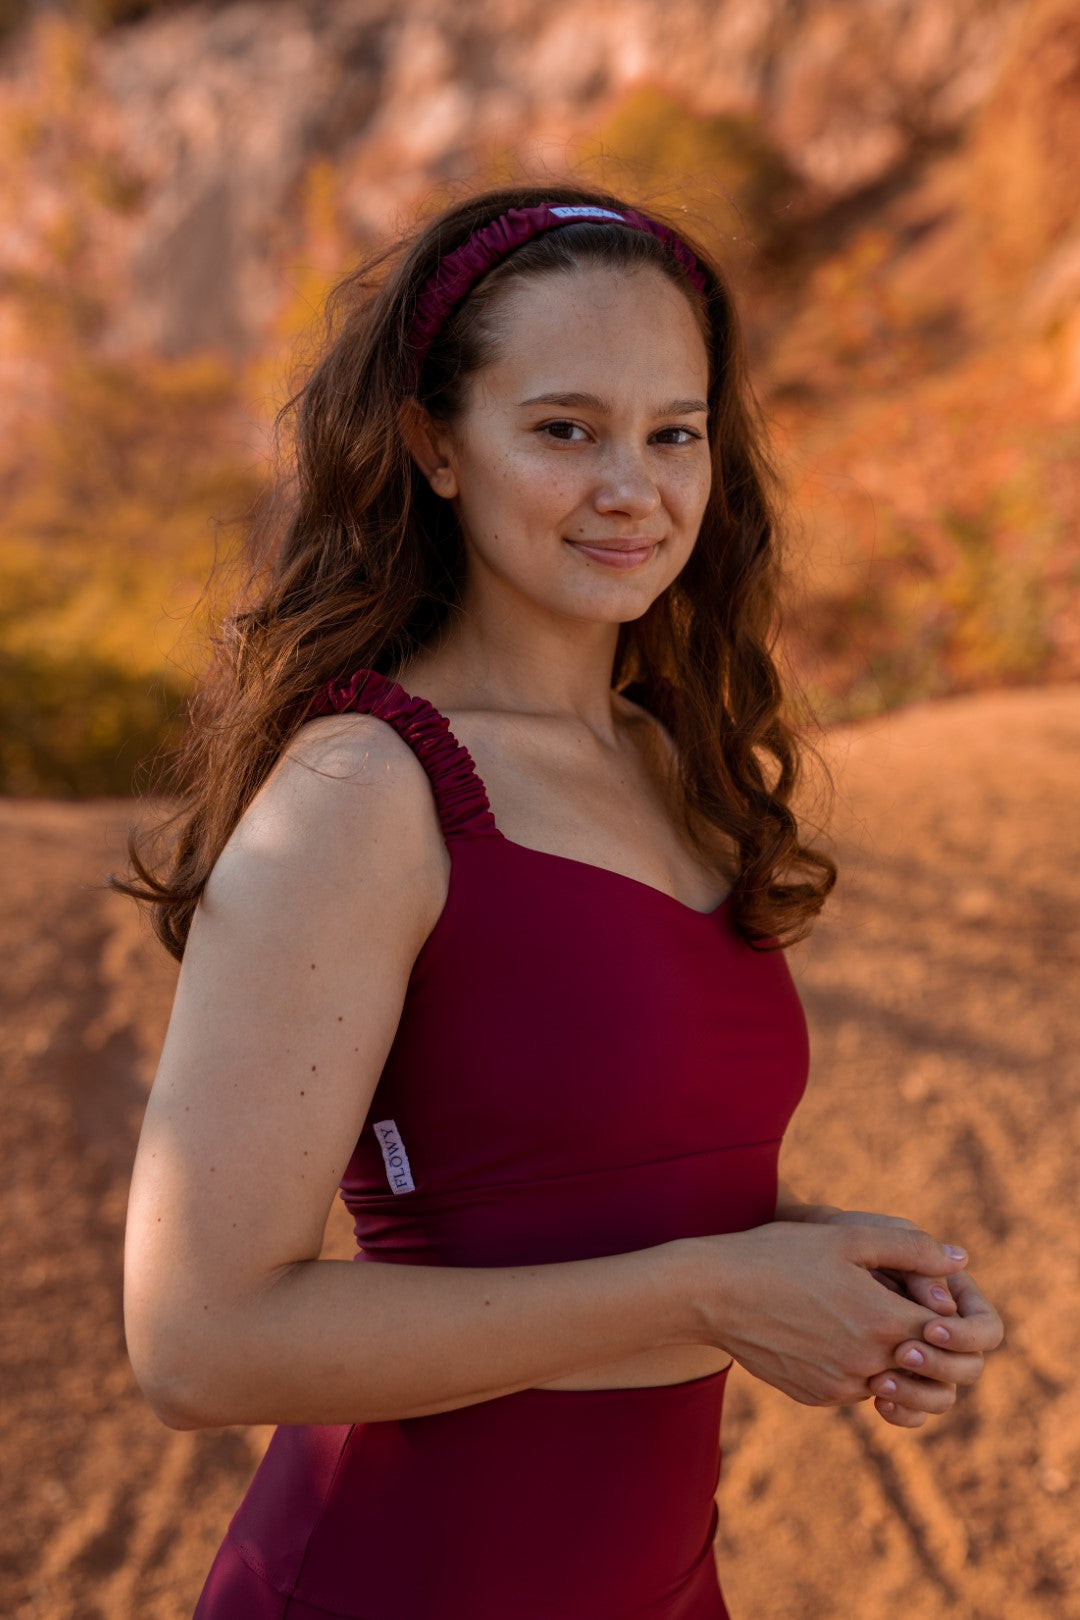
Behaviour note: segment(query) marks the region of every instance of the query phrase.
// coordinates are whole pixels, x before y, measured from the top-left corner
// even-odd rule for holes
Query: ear
[[[416,398],[410,396],[402,401],[399,408],[399,419],[401,430],[410,454],[436,494],[451,500],[458,492],[457,478],[452,466],[450,440],[445,428],[434,420]]]

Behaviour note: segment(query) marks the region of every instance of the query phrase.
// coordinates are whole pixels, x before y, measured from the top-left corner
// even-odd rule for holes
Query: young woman
[[[798,1202],[776,1182],[779,1145],[808,1078],[807,1026],[782,948],[805,934],[837,877],[831,859],[801,842],[790,802],[802,758],[770,654],[778,566],[762,442],[722,276],[699,247],[612,196],[568,186],[481,194],[446,210],[331,296],[341,322],[299,395],[294,477],[259,596],[232,618],[189,736],[179,842],[160,874],[134,848],[131,892],[153,903],[158,934],[183,966],[139,1145],[130,1200],[124,1300],[129,1355],[148,1402],[170,1427],[278,1424],[205,1582],[198,1620],[518,1620],[719,1620],[726,1614],[713,1558],[722,1394],[732,1361],[806,1405],[875,1401],[884,1420],[910,1428],[946,1411],[1001,1338],[1001,1321],[963,1269],[967,1256],[902,1219]],[[354,1219],[361,1264],[318,1260],[328,1211],[338,1189]]]

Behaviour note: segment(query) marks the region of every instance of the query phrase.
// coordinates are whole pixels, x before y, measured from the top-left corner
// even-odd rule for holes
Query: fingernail
[[[912,1347],[903,1353],[901,1360],[906,1364],[910,1366],[921,1366],[925,1361],[925,1356],[919,1349]]]
[[[934,1323],[926,1328],[924,1336],[938,1344],[945,1344],[949,1342],[950,1336],[949,1332],[945,1325],[940,1323]]]
[[[945,1252],[952,1258],[958,1260],[962,1260],[967,1258],[967,1252],[964,1248],[953,1245],[945,1245]]]
[[[895,1403],[891,1401],[881,1401],[879,1404],[880,1410],[885,1413],[891,1413],[895,1411]]]
[[[879,1387],[879,1391],[891,1394],[895,1393],[898,1387],[894,1379],[888,1378],[881,1381]]]
[[[930,1291],[931,1297],[943,1303],[950,1301],[952,1297],[949,1291],[941,1286],[936,1285],[931,1287]]]

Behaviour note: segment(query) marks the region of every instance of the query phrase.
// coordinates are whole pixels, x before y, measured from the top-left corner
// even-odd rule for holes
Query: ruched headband
[[[416,380],[434,339],[451,312],[484,275],[511,252],[542,232],[581,221],[610,221],[648,233],[663,242],[682,265],[693,286],[704,293],[707,280],[697,260],[673,230],[633,209],[617,211],[590,205],[542,205],[510,209],[472,233],[465,243],[447,255],[426,283],[418,299],[410,332],[410,347],[414,356]]]

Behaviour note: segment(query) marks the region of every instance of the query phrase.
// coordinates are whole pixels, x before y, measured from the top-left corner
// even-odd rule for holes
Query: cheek
[[[501,446],[494,447],[486,463],[479,458],[463,469],[466,486],[461,510],[479,555],[498,573],[522,582],[543,561],[545,549],[541,541],[556,528],[561,528],[567,507],[560,480],[526,454]]]
[[[538,498],[548,497],[559,480],[552,478],[550,469],[543,466],[525,448],[493,446],[488,459],[467,469],[470,485],[475,492],[474,503],[480,505],[490,501],[505,507],[533,505]]]
[[[675,470],[667,485],[668,500],[671,507],[679,516],[689,521],[699,521],[708,502],[712,482],[711,465],[707,462]]]
[[[580,511],[581,489],[568,469],[541,464],[536,457],[514,452],[507,454],[499,464],[495,482],[491,490],[491,514],[497,512],[504,523],[512,523],[514,530],[522,536],[555,530],[561,533],[570,533],[568,515]]]

